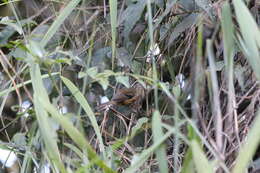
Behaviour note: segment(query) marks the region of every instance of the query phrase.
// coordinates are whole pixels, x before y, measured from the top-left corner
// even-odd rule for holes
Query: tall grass
[[[143,170],[144,165],[156,156],[156,169],[146,168],[163,173],[171,172],[169,164],[173,159],[175,172],[216,172],[218,171],[239,173],[245,172],[256,151],[260,141],[260,109],[255,115],[254,121],[245,139],[240,141],[238,129],[238,120],[237,113],[235,108],[236,104],[234,76],[234,59],[236,48],[243,52],[251,66],[258,81],[260,80],[260,71],[259,67],[260,61],[259,53],[260,43],[260,35],[259,28],[253,18],[245,4],[240,0],[233,1],[236,17],[239,27],[235,28],[232,19],[232,14],[229,3],[225,2],[222,8],[221,24],[224,48],[225,71],[224,75],[227,82],[228,94],[227,108],[228,120],[234,128],[239,146],[233,168],[226,164],[225,152],[227,141],[224,134],[228,134],[221,104],[220,89],[216,65],[216,55],[213,49],[213,39],[203,40],[203,15],[194,27],[198,28],[197,33],[195,60],[194,86],[191,100],[192,116],[189,115],[181,103],[181,89],[175,80],[170,83],[160,81],[158,66],[155,55],[150,55],[152,60],[152,76],[128,73],[114,72],[116,63],[117,23],[117,15],[118,4],[117,0],[109,0],[112,46],[112,69],[101,73],[95,67],[91,69],[96,82],[105,81],[107,87],[109,79],[115,77],[118,82],[129,86],[129,76],[141,83],[147,83],[154,91],[152,116],[150,121],[146,116],[145,121],[137,123],[135,127],[139,130],[145,125],[148,130],[151,130],[152,140],[146,147],[137,152],[124,156],[128,159],[129,165],[122,167],[118,166],[120,161],[113,158],[116,150],[131,140],[137,133],[136,129],[123,139],[113,137],[115,144],[105,144],[104,138],[94,110],[77,86],[71,81],[59,73],[53,73],[49,75],[41,74],[42,65],[39,60],[44,61],[49,41],[53,38],[68,17],[81,1],[75,0],[69,2],[59,13],[42,40],[38,43],[29,39],[24,35],[27,56],[25,60],[28,66],[30,79],[11,88],[0,91],[0,97],[25,85],[32,84],[33,90],[33,103],[37,125],[34,132],[35,137],[42,146],[44,160],[50,163],[53,172],[72,172],[70,167],[66,164],[62,149],[67,148],[74,153],[80,162],[71,163],[76,172],[103,172],[107,173],[120,172],[131,173]],[[92,128],[98,145],[98,149],[94,148],[86,137],[87,132],[79,130],[67,116],[61,114],[51,101],[42,80],[52,76],[58,76],[68,90],[85,112]],[[201,100],[203,93],[201,89],[206,85],[209,89],[209,98],[210,111],[206,113],[214,120],[212,132],[200,132],[203,128],[197,125],[200,120],[202,125],[208,120],[200,119],[202,107]],[[149,47],[147,52],[155,48],[154,7],[151,1],[147,0],[146,13],[148,17],[148,37]],[[160,93],[167,98],[174,108],[171,117],[174,123],[169,124],[165,123],[165,117],[159,106]],[[37,163],[27,150],[22,164],[22,171],[26,173],[29,162]],[[59,134],[53,123],[58,124],[65,134]],[[61,135],[68,136],[70,143],[63,143]],[[209,66],[207,70],[203,61],[204,56],[208,58]],[[181,150],[185,153],[181,160],[177,157]],[[174,140],[170,150],[167,147],[172,139]],[[176,155],[169,158],[169,152]],[[202,49],[206,44],[206,52]],[[32,149],[32,144],[27,148]],[[92,64],[88,61],[88,67]],[[237,43],[238,48],[234,47]]]

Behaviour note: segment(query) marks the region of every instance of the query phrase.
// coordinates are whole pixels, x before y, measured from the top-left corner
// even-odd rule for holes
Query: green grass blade
[[[157,160],[159,164],[159,169],[161,173],[168,173],[168,160],[167,158],[165,146],[162,143],[157,149],[155,152],[156,154]],[[154,142],[160,139],[163,134],[162,128],[160,115],[159,111],[155,111],[153,114],[152,122],[152,126],[153,138]]]
[[[223,34],[224,48],[224,56],[226,61],[226,65],[228,69],[231,68],[233,68],[233,64],[234,48],[234,29],[232,20],[232,16],[230,8],[230,5],[227,3],[229,2],[225,2],[222,9],[222,18],[221,22]]]
[[[193,160],[195,164],[195,166],[197,170],[197,172],[204,173],[214,173],[213,168],[210,164],[206,157],[206,156],[203,152],[199,144],[196,140],[192,140],[191,142],[191,146],[193,155]]]
[[[68,88],[70,91],[74,96],[77,101],[82,107],[87,114],[90,120],[96,134],[99,141],[100,149],[100,150],[103,154],[104,158],[106,158],[105,148],[104,145],[101,134],[100,130],[95,117],[94,113],[89,105],[87,101],[80,91],[69,79],[62,77],[61,78],[64,83]]]
[[[181,170],[181,173],[195,173],[194,164],[192,157],[192,151],[190,147],[185,154],[184,159]]]
[[[147,5],[148,21],[149,37],[150,43],[149,47],[150,51],[155,49],[156,45],[155,45],[153,36],[154,34],[153,21],[151,5],[151,1],[149,0],[147,0]],[[152,64],[152,73],[153,79],[155,83],[158,81],[157,68],[156,69],[155,55],[153,54],[151,54]],[[156,85],[154,85],[154,95],[155,103],[155,107],[158,111],[159,108],[158,103],[158,86]]]
[[[57,135],[55,130],[51,127],[51,123],[47,113],[43,108],[40,102],[39,103],[39,98],[41,98],[42,97],[37,94],[35,94],[34,97],[34,103],[36,114],[37,119],[41,133],[42,136],[44,140],[45,146],[45,150],[47,151],[49,158],[54,165],[54,169],[56,167],[63,173],[67,172],[61,160],[60,153],[57,144]]]
[[[171,135],[175,132],[177,131],[175,130],[177,129],[173,128],[171,129],[166,133],[155,141],[152,146],[145,150],[138,156],[137,157],[133,162],[130,167],[125,170],[124,173],[132,173],[136,171],[140,166],[142,166],[149,156],[153,154],[153,152],[157,150],[158,146],[159,148],[163,142]]]
[[[260,46],[260,32],[258,27],[248,8],[246,6],[241,0],[234,0],[233,3],[234,3],[235,11],[238,23],[241,30],[241,32],[245,46],[243,49],[244,53],[246,56],[255,73],[258,80],[260,80],[260,70],[259,66],[260,62],[259,50]],[[240,43],[241,45],[244,43]]]
[[[73,0],[71,1],[70,1],[68,5],[63,9],[57,18],[48,30],[44,37],[41,41],[40,44],[41,42],[42,47],[45,47],[46,45],[54,35],[57,31],[64,21],[70,14],[75,8],[81,0]]]
[[[194,130],[202,142],[214,156],[220,160],[219,156],[218,155],[215,151],[214,149],[205,138],[201,132],[199,130],[195,123],[189,118],[187,114],[176,100],[169,90],[167,88],[165,84],[163,83],[159,83],[159,85],[162,90],[169,98],[175,105],[183,116],[184,116],[188,123]],[[228,169],[225,164],[221,162],[220,164],[221,166],[224,170],[228,170]]]
[[[57,145],[56,134],[55,130],[50,126],[50,119],[48,119],[48,115],[47,113],[42,107],[41,103],[39,102],[39,98],[43,99],[46,101],[50,100],[49,99],[47,93],[43,85],[43,83],[41,77],[39,65],[32,62],[31,66],[30,67],[30,72],[34,94],[34,103],[36,114],[37,119],[41,133],[43,137],[47,152],[50,159],[54,163],[54,167],[57,167],[60,171],[65,173],[67,171],[66,170],[61,160],[58,147]]]
[[[114,66],[116,54],[116,36],[117,20],[117,0],[109,0],[110,13],[111,27],[112,43],[112,71],[114,68]]]
[[[151,5],[151,1],[149,0],[147,0],[147,5],[148,19],[149,36],[150,42],[150,47],[153,48],[154,46],[153,31],[153,23],[152,14]]]
[[[79,130],[74,127],[72,123],[68,118],[68,117],[61,115],[54,106],[44,100],[40,98],[39,99],[41,104],[47,111],[51,113],[52,117],[57,121],[68,134],[75,143],[84,151],[88,154],[88,156],[89,160],[96,164],[104,170],[104,172],[110,173],[114,173],[114,171],[105,164],[98,156],[92,148],[91,146],[86,140],[83,134],[80,133]]]
[[[253,157],[255,153],[260,142],[260,125],[259,127],[260,121],[260,112],[259,109],[257,115],[256,113],[256,118],[248,134],[247,138],[245,138],[245,140],[238,155],[237,159],[235,163],[236,163],[232,172],[235,173],[242,173],[246,172],[246,169],[250,161]]]
[[[194,173],[196,172],[194,163],[193,159],[193,155],[191,146],[190,146],[185,154],[184,160],[183,161],[181,173]],[[188,133],[188,137],[189,141],[197,141],[197,143],[200,143],[201,142],[199,138],[196,134],[196,133],[193,128],[189,125],[187,127]]]
[[[0,92],[0,97],[1,97],[9,93],[10,92],[15,91],[15,87],[11,87],[9,88],[4,90]],[[17,89],[22,87],[24,86],[32,83],[32,80],[27,80],[29,81],[26,81],[22,83],[16,85],[16,87]],[[49,74],[43,74],[45,75],[41,75],[41,79],[49,78]],[[56,73],[51,73],[52,76],[60,74],[59,72],[54,72]]]
[[[233,86],[233,66],[234,48],[234,29],[232,21],[232,16],[230,8],[230,4],[229,6],[228,2],[225,2],[222,9],[222,18],[221,22],[223,34],[224,48],[224,57],[226,69],[228,75],[229,87],[230,89],[230,86]]]

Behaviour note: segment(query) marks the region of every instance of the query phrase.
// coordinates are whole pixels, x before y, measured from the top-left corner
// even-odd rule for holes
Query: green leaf
[[[45,145],[45,148],[47,152],[50,159],[59,170],[64,173],[66,172],[65,166],[63,164],[61,160],[60,153],[57,144],[57,136],[56,132],[52,127],[50,124],[51,124],[50,119],[48,119],[48,115],[47,113],[42,106],[41,102],[39,100],[42,96],[35,94],[34,97],[34,104],[36,115],[40,130],[41,134],[43,137]],[[37,89],[36,88],[35,93],[37,93]]]
[[[142,127],[144,124],[148,122],[148,118],[144,117],[139,119],[137,120],[139,121],[137,121],[135,126],[132,128],[131,137],[130,138],[134,137],[137,133]]]
[[[98,68],[95,66],[96,67],[92,67],[88,69],[87,68],[86,74],[88,74],[91,78],[95,78],[98,72]]]
[[[246,169],[249,163],[253,157],[259,145],[260,141],[260,125],[259,127],[260,121],[260,110],[258,110],[258,111],[256,114],[255,119],[251,128],[247,136],[244,141],[242,146],[240,150],[237,158],[235,163],[236,163],[233,170],[231,171],[234,173],[242,173],[246,172]]]
[[[129,5],[125,10],[122,15],[119,23],[125,22],[124,23],[124,32],[123,30],[124,37],[126,40],[127,43],[129,39],[129,34],[131,30],[132,30],[136,23],[140,18],[142,15],[144,9],[146,5],[146,0],[139,0],[137,3]]]
[[[129,88],[130,87],[129,80],[129,76],[125,76],[119,75],[121,76],[116,76],[116,81],[124,85],[125,87]]]
[[[192,151],[190,147],[185,154],[184,159],[182,166],[182,168],[181,173],[195,173],[194,165],[195,167],[192,157]]]
[[[7,25],[13,28],[21,35],[23,31],[21,27],[19,26],[21,25],[19,25],[12,20],[11,21],[8,17],[4,17],[0,20],[0,24]]]
[[[60,153],[57,144],[57,138],[56,131],[52,128],[50,120],[47,113],[38,99],[42,99],[46,101],[44,102],[49,102],[48,94],[47,93],[44,87],[43,82],[41,78],[41,74],[40,69],[38,64],[34,63],[34,61],[29,61],[30,63],[30,74],[33,88],[34,94],[33,98],[37,121],[39,125],[40,132],[43,137],[45,146],[49,157],[52,162],[55,169],[59,169],[62,173],[66,172],[65,166],[63,164],[61,160]],[[27,58],[31,60],[34,58],[33,55],[28,53]],[[30,46],[28,46],[29,52],[33,52],[33,50],[29,50]],[[38,50],[37,46],[35,49]]]
[[[171,33],[171,35],[169,37],[168,43],[168,47],[170,47],[174,42],[179,35],[187,29],[189,28],[196,23],[199,17],[199,15],[197,14],[191,14],[186,17],[177,25],[176,26]]]
[[[239,26],[241,30],[241,34],[244,40],[240,39],[240,43],[241,47],[248,60],[254,71],[258,80],[260,80],[260,67],[259,69],[260,59],[259,51],[260,45],[260,32],[258,27],[248,8],[246,6],[242,0],[233,0],[236,15]]]
[[[206,159],[206,155],[203,152],[199,144],[196,140],[192,140],[191,142],[191,146],[193,155],[193,161],[194,161],[197,172],[204,173],[214,173],[213,167],[210,164],[207,158]]]
[[[222,18],[221,22],[223,34],[224,44],[224,56],[227,69],[228,68],[233,68],[232,65],[233,65],[234,47],[234,29],[232,21],[232,16],[229,4],[227,3],[229,2],[225,2],[222,9]]]
[[[112,43],[112,71],[114,68],[115,59],[116,53],[116,35],[117,31],[116,33],[117,23],[117,0],[109,0],[110,14],[111,25]]]
[[[100,78],[97,82],[102,86],[103,90],[106,90],[108,88],[109,84],[108,78]]]
[[[0,34],[0,45],[7,45],[8,40],[15,32],[15,30],[10,26],[6,26],[5,28],[1,29]]]
[[[155,150],[157,160],[159,164],[159,167],[160,173],[168,173],[168,161],[166,153],[165,145],[161,144],[157,149],[156,152]],[[153,138],[154,142],[160,139],[163,134],[162,128],[160,115],[159,111],[156,110],[153,114],[152,122],[152,126]]]
[[[192,150],[190,145],[189,148],[185,154],[184,161],[182,167],[181,173],[191,173],[196,172],[194,168],[195,168],[194,162],[193,159],[193,155]],[[192,127],[193,126],[189,125],[187,127],[188,132],[188,136],[187,134],[189,140],[192,141],[194,140],[198,142],[196,143],[200,143],[200,140],[195,131]]]
[[[36,42],[37,41],[30,40],[28,45],[27,48],[33,56],[36,56],[40,58],[44,58],[43,57],[45,54],[45,52],[43,48],[40,43]]]
[[[41,98],[39,98],[41,104],[52,116],[62,127],[68,134],[73,141],[86,153],[87,153],[87,157],[88,157],[90,161],[96,164],[104,170],[104,172],[109,173],[114,173],[114,171],[105,164],[98,156],[92,148],[90,144],[86,141],[86,139],[82,133],[80,133],[78,129],[76,129],[68,117],[61,115],[58,111],[53,105],[48,102],[47,102]],[[77,153],[81,155],[81,153],[74,148],[73,150],[77,151]],[[62,78],[64,82],[64,79],[66,78]]]
[[[124,173],[132,173],[136,171],[148,158],[149,156],[153,154],[154,150],[155,152],[157,148],[160,147],[163,142],[171,135],[175,132],[176,132],[176,130],[175,128],[171,128],[169,131],[162,136],[157,138],[157,139],[153,144],[152,146],[151,146],[147,149],[143,151],[142,152],[142,153],[137,156],[134,156],[134,159],[132,161],[131,166],[124,171]]]
[[[78,78],[80,79],[88,75],[86,74],[88,73],[80,71],[78,74]]]
[[[14,142],[17,146],[21,146],[22,147],[26,146],[27,142],[26,143],[26,138],[25,133],[19,133],[19,132],[15,134],[12,138],[12,142]]]

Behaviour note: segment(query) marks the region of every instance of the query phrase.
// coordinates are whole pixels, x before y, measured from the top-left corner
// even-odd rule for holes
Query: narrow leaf
[[[214,173],[213,168],[210,164],[206,157],[206,156],[203,152],[199,144],[196,140],[192,140],[191,142],[191,146],[193,155],[193,160],[195,164],[195,166],[197,170],[197,172],[204,173]]]
[[[168,171],[168,160],[167,158],[165,146],[162,143],[158,148],[155,153],[156,153],[157,160],[159,163],[159,168],[161,173],[167,173]],[[163,134],[162,128],[160,115],[159,111],[155,111],[153,114],[152,125],[153,138],[154,142],[160,139]]]
[[[62,25],[64,21],[70,14],[75,8],[81,0],[73,0],[71,1],[70,1],[68,5],[63,9],[57,18],[53,23],[47,32],[44,37],[41,41],[40,44],[41,42],[42,47],[45,47],[46,45],[58,30],[61,25]]]
[[[96,120],[94,113],[91,108],[86,99],[80,91],[69,79],[62,77],[61,78],[64,83],[68,88],[72,94],[73,94],[75,98],[82,107],[87,114],[90,120],[96,134],[99,141],[100,149],[103,154],[104,158],[106,158],[104,143],[103,142],[99,127]]]

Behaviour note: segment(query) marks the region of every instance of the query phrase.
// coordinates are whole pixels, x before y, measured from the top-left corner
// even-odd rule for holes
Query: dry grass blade
[[[219,89],[218,84],[216,72],[216,69],[214,60],[215,58],[213,54],[212,47],[212,42],[211,40],[207,40],[207,48],[208,56],[210,67],[210,72],[212,85],[213,99],[213,104],[212,102],[213,109],[212,113],[214,117],[215,121],[215,131],[217,148],[218,152],[222,158],[223,160],[222,149],[223,141],[222,137],[223,131],[223,123],[221,110],[220,105]]]

